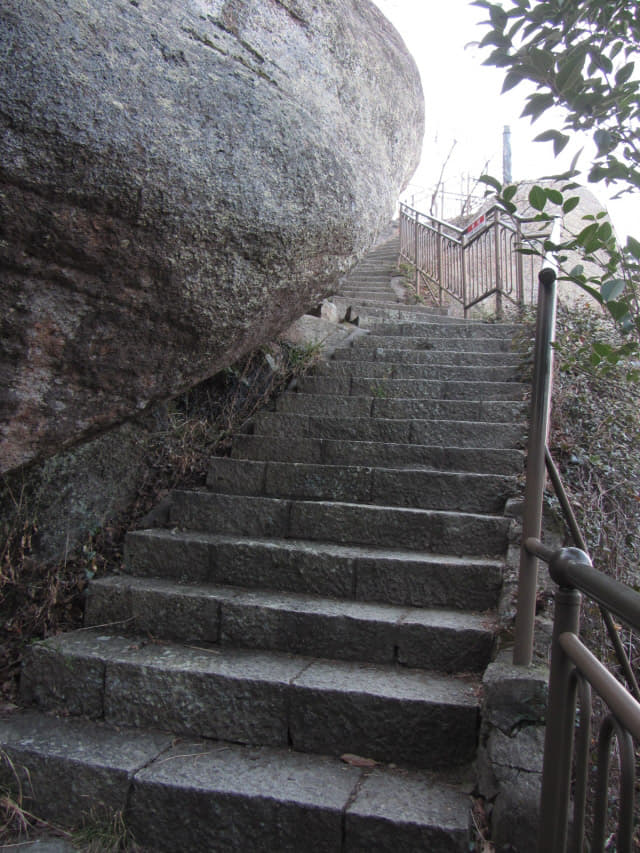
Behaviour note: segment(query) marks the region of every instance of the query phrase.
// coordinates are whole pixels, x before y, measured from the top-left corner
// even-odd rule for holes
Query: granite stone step
[[[474,382],[518,382],[519,372],[516,365],[479,366],[471,364],[456,365],[445,363],[419,364],[398,364],[373,361],[357,361],[331,360],[317,366],[309,377],[332,377],[337,376],[370,379],[409,379]]]
[[[29,650],[20,688],[22,701],[46,711],[59,711],[105,721],[113,725],[173,731],[177,734],[265,746],[290,747],[299,752],[338,756],[348,752],[421,768],[449,767],[469,763],[475,754],[478,716],[477,680],[450,677],[408,667],[321,659],[257,650],[199,647],[148,641],[144,638],[109,635],[90,629],[61,635],[33,645]]]
[[[433,350],[437,349],[462,352],[485,353],[509,353],[511,349],[511,338],[481,336],[477,334],[469,336],[458,336],[448,335],[445,330],[438,329],[442,324],[432,324],[435,329],[423,334],[418,334],[411,336],[378,334],[372,331],[361,337],[358,341],[357,345],[360,350],[383,348],[391,349],[396,348],[415,350]],[[452,324],[451,329],[458,328]]]
[[[401,418],[422,419],[427,418],[456,421],[482,421],[511,423],[524,421],[527,408],[523,402],[485,399],[466,400],[431,398],[387,398],[383,387],[376,395],[362,396],[344,396],[329,394],[312,394],[298,393],[281,395],[276,402],[276,412],[313,415],[331,415],[337,417],[395,419]]]
[[[184,583],[203,583],[304,594],[419,607],[437,607],[483,611],[495,607],[502,581],[502,563],[498,560],[427,553],[402,549],[396,543],[390,548],[338,544],[319,541],[234,536],[163,528],[130,532],[126,540],[124,569],[136,577],[162,578]]]
[[[391,467],[424,466],[431,469],[505,475],[521,475],[524,465],[524,455],[522,451],[503,448],[495,449],[475,447],[467,448],[433,445],[399,444],[365,441],[334,440],[321,438],[285,437],[269,435],[239,435],[233,437],[232,458],[268,461],[331,465],[356,465]]]
[[[500,365],[517,366],[521,361],[515,353],[494,351],[488,352],[433,348],[424,349],[408,348],[402,345],[402,341],[395,341],[393,345],[389,345],[389,339],[385,339],[387,345],[377,346],[368,335],[363,335],[356,344],[335,350],[331,359],[338,361],[375,361],[400,365],[407,364],[432,364],[447,363],[451,365],[465,365],[486,366]]]
[[[509,382],[491,381],[480,379],[465,380],[460,378],[394,378],[383,375],[378,377],[336,376],[305,376],[297,381],[295,391],[305,394],[328,395],[371,396],[393,398],[421,398],[447,400],[501,400],[521,402],[530,387],[513,381]]]
[[[169,524],[180,529],[231,535],[300,539],[388,548],[393,547],[450,555],[495,557],[505,553],[509,520],[503,516],[397,507],[322,500],[312,501],[220,494],[201,491],[177,491],[171,494]]]
[[[512,423],[481,421],[459,421],[443,419],[415,418],[397,418],[347,417],[262,411],[244,425],[244,430],[250,434],[272,435],[276,437],[296,436],[303,437],[320,437],[333,440],[343,440],[386,442],[400,444],[440,445],[457,447],[506,448],[518,449],[523,446],[524,428],[522,423]]]
[[[95,803],[121,816],[134,841],[158,853],[181,851],[214,851],[221,853],[265,853],[272,850],[293,853],[309,848],[311,839],[316,853],[401,850],[410,853],[427,850],[443,853],[464,853],[468,848],[468,810],[472,784],[463,773],[460,778],[374,765],[358,767],[338,759],[279,748],[249,746],[108,725],[107,724],[21,712],[0,721],[0,740],[22,783],[28,810],[67,827],[77,826],[84,814],[89,820]]]
[[[366,503],[476,513],[501,513],[507,500],[517,492],[517,478],[502,475],[433,470],[428,468],[408,467],[399,468],[330,465],[290,462],[270,462],[217,457],[211,460],[207,478],[207,486],[217,493],[317,500],[330,500],[354,503]]]
[[[400,336],[407,338],[418,336],[432,337],[437,336],[444,336],[450,339],[464,338],[495,339],[505,341],[510,345],[515,335],[520,331],[520,327],[512,324],[496,324],[469,321],[465,322],[435,322],[428,318],[422,319],[414,318],[410,321],[399,322],[375,320],[367,325],[373,335]],[[361,318],[361,326],[365,318]]]
[[[397,664],[439,672],[482,671],[489,664],[493,645],[493,627],[488,616],[455,610],[430,609],[320,597],[307,594],[253,590],[204,584],[183,585],[169,579],[123,576],[112,576],[95,580],[91,585],[86,607],[85,626],[114,625],[120,631],[172,642],[285,652],[304,656],[385,664]]]

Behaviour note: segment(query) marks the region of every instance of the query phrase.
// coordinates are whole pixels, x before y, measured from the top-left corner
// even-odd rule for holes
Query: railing
[[[635,755],[633,738],[640,739],[640,690],[621,643],[611,613],[636,630],[640,630],[640,594],[594,569],[574,514],[546,445],[551,392],[552,350],[555,322],[555,270],[548,268],[541,270],[527,467],[514,658],[516,665],[528,665],[532,660],[538,558],[548,563],[551,577],[559,586],[555,604],[538,844],[539,853],[563,853],[567,848],[572,783],[573,779],[573,827],[571,849],[583,853],[591,735],[591,693],[595,689],[609,711],[599,730],[598,773],[593,814],[593,828],[590,849],[593,853],[604,851],[608,809],[608,778],[612,739],[617,741],[620,764],[620,800],[616,846],[617,853],[632,850],[635,776]],[[581,592],[599,605],[628,687],[624,687],[579,640],[579,620]],[[577,547],[552,551],[540,541],[545,472],[547,468]],[[578,698],[580,712],[574,752],[574,731]]]
[[[495,297],[496,314],[502,315],[504,299],[518,305],[535,302],[535,284],[539,263],[518,251],[529,237],[523,237],[521,220],[507,215],[496,205],[481,215],[464,230],[401,203],[400,208],[400,258],[414,268],[416,293],[421,296],[425,288],[440,305],[445,292],[461,304],[466,317],[469,309],[489,297]]]

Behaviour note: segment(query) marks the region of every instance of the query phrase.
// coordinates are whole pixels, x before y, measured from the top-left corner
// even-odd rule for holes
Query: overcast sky
[[[501,180],[503,132],[505,124],[511,127],[512,175],[514,180],[536,179],[568,167],[573,155],[585,140],[564,152],[561,160],[554,160],[551,143],[532,142],[535,136],[553,125],[545,115],[533,125],[519,117],[524,105],[525,89],[521,86],[504,95],[500,94],[504,76],[502,70],[481,65],[487,53],[473,44],[482,38],[487,29],[477,25],[485,16],[484,10],[471,6],[469,0],[373,0],[400,32],[417,63],[422,77],[426,108],[426,131],[422,162],[405,197],[413,196],[418,207],[428,210],[430,196],[452,145],[453,153],[444,174],[445,188],[452,193],[458,193],[485,171],[485,163],[489,162],[488,172]],[[619,232],[640,233],[640,204],[636,200],[609,206]],[[605,201],[607,191],[591,188]],[[638,225],[628,225],[634,216]]]

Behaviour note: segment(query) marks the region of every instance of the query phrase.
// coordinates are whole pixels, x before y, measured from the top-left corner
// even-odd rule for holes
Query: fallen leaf
[[[359,767],[365,767],[369,768],[377,766],[378,762],[373,759],[364,757],[348,753],[346,753],[340,756],[342,761],[352,766]]]

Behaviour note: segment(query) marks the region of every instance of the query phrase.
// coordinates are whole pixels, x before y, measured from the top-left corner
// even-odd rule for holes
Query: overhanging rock
[[[154,400],[170,397],[220,369],[282,329],[332,290],[337,279],[370,244],[390,217],[395,199],[417,164],[423,129],[423,102],[417,70],[398,34],[369,0],[55,0],[5,0],[0,11],[0,127],[3,155],[0,167],[0,267],[0,469],[8,470],[53,453],[130,416]]]

